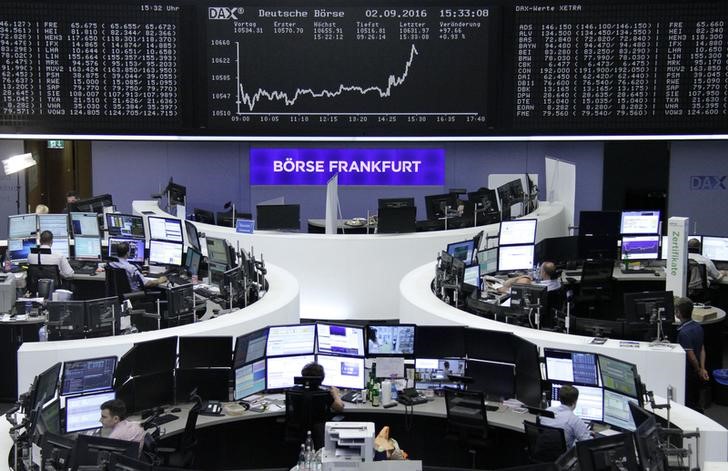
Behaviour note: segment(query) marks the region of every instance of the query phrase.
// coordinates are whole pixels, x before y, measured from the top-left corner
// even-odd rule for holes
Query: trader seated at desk
[[[130,287],[134,292],[142,290],[145,286],[146,288],[155,287],[166,282],[167,278],[163,276],[156,279],[144,277],[138,267],[128,261],[129,245],[127,242],[122,242],[117,245],[117,255],[118,261],[114,261],[109,263],[110,268],[124,269],[126,271]]]
[[[705,265],[706,273],[709,283],[720,280],[722,278],[726,275],[726,271],[718,270],[712,260],[706,257],[701,254],[701,243],[698,239],[692,238],[688,240],[688,258],[700,264]]]
[[[561,283],[559,279],[560,273],[558,272],[554,263],[549,261],[547,261],[542,263],[539,271],[539,275],[541,280],[535,283],[547,287],[547,291],[554,291],[561,288]],[[515,284],[530,284],[535,282],[530,276],[526,275],[521,275],[505,280],[502,286],[498,290],[504,293],[509,293],[511,288]]]
[[[304,366],[301,371],[301,376],[306,377],[313,377],[320,378],[319,385],[322,383],[325,377],[325,372],[323,366],[315,362],[311,362]],[[344,404],[341,398],[339,389],[332,385],[329,389],[331,400],[329,407],[333,412],[339,413],[344,410]]]
[[[544,417],[539,421],[544,425],[560,428],[564,430],[564,436],[567,447],[571,448],[575,445],[576,441],[587,440],[591,438],[591,433],[582,419],[575,415],[574,410],[578,400],[579,393],[578,389],[570,385],[564,384],[559,391],[559,400],[561,404],[559,406],[551,407],[547,410],[554,412],[555,416],[553,419]]]
[[[61,254],[47,253],[40,253],[36,254],[28,254],[28,265],[58,265],[60,276],[65,279],[72,277],[74,275],[74,271],[65,256]],[[40,234],[40,249],[47,249],[46,251],[51,250],[53,243],[53,235],[51,231],[45,230]]]
[[[124,401],[118,399],[115,399],[104,402],[100,407],[101,413],[100,422],[103,426],[102,435],[108,438],[122,440],[139,442],[141,444],[144,438],[145,432],[138,422],[129,421],[127,418],[127,410]]]

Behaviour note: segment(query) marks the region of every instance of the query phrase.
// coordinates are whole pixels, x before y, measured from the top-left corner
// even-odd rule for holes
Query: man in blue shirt
[[[705,366],[706,354],[704,346],[704,335],[702,326],[692,320],[693,304],[689,298],[684,297],[678,299],[675,304],[675,309],[681,324],[678,330],[678,342],[686,352],[686,384],[685,388],[686,406],[698,411],[703,412],[699,402],[700,390],[703,384],[709,380],[709,376]]]
[[[579,394],[578,389],[570,385],[563,385],[559,391],[559,400],[561,404],[557,406],[551,407],[547,410],[554,412],[556,418],[541,418],[540,422],[544,425],[561,428],[564,432],[566,444],[568,448],[572,448],[577,441],[586,440],[591,438],[591,433],[584,422],[577,416],[574,413]]]
[[[124,269],[126,272],[130,287],[134,292],[142,290],[145,287],[153,287],[166,282],[168,280],[163,276],[157,279],[145,278],[137,267],[128,261],[128,256],[130,248],[128,242],[122,242],[117,245],[117,255],[118,261],[114,261],[108,264],[111,268]]]

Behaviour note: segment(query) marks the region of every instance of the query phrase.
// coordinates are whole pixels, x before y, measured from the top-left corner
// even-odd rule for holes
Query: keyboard
[[[571,276],[569,277],[577,276],[581,276],[582,272],[583,271],[580,270],[576,271],[565,271],[564,274],[566,276]]]
[[[202,286],[196,286],[193,292],[203,297],[208,299],[212,299],[216,298],[220,296],[220,292],[214,292],[210,289]]]
[[[361,391],[357,390],[350,390],[342,395],[341,398],[342,401],[352,403],[361,401]]]
[[[171,414],[165,414],[163,415],[157,416],[157,417],[147,422],[149,424],[152,426],[160,426],[178,419],[179,417],[175,415]]]
[[[650,269],[629,270],[621,269],[621,273],[624,274],[654,274],[655,272],[654,270]]]
[[[69,264],[76,274],[84,274],[89,275],[96,272],[97,267],[97,263],[90,263],[82,262],[74,260],[70,260]]]

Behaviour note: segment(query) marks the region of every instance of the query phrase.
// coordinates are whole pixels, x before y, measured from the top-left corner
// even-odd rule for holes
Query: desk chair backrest
[[[38,292],[38,281],[42,279],[48,279],[53,281],[54,287],[60,287],[61,282],[59,269],[58,265],[50,265],[28,264],[27,283],[26,281],[27,290],[34,295]]]
[[[478,439],[485,440],[488,435],[488,426],[484,394],[482,391],[466,391],[445,387],[445,394],[447,419],[446,417],[447,431],[450,434],[457,434],[462,439]]]
[[[106,297],[117,296],[123,302],[123,295],[132,292],[128,277],[126,271],[122,268],[115,268],[107,265],[106,270]]]
[[[705,264],[701,264],[694,260],[688,258],[688,278],[687,285],[689,290],[699,290],[708,288],[708,281],[706,265]]]
[[[288,388],[285,392],[286,416],[286,441],[301,442],[306,436],[307,431],[311,430],[316,448],[323,447],[323,425],[331,417],[330,407],[332,399],[329,391],[316,388],[308,389],[302,387]]]
[[[196,401],[192,408],[189,411],[184,431],[182,436],[180,439],[180,451],[186,451],[195,447],[197,443],[196,434],[196,425],[199,413],[201,409],[202,405],[200,401]]]
[[[524,427],[526,435],[529,457],[533,462],[553,462],[566,451],[566,445],[564,431],[563,429],[532,422],[524,421]]]

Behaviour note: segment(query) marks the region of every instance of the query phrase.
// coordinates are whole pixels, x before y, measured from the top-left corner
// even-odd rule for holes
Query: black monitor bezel
[[[60,394],[64,396],[69,396],[84,395],[90,393],[100,392],[113,389],[114,384],[114,380],[116,376],[116,367],[118,363],[118,357],[109,355],[111,356],[98,357],[87,359],[75,360],[71,360],[64,362],[63,367],[60,386],[61,390]],[[86,390],[78,392],[72,392],[64,390],[68,365],[73,363],[97,361],[100,360],[107,360],[112,358],[114,361],[113,372],[111,376],[111,384],[107,387],[100,389]]]

